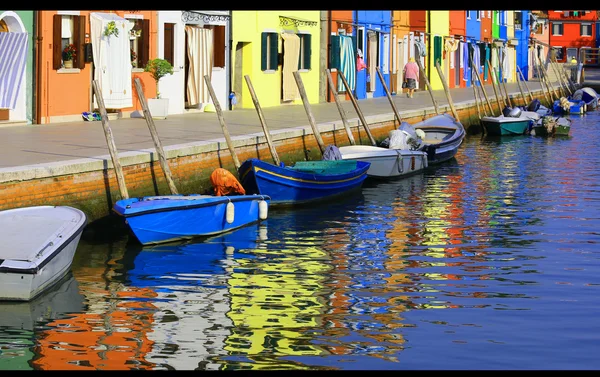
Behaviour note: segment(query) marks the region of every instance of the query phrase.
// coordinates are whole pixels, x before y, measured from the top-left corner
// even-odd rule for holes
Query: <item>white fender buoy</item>
[[[231,201],[227,203],[226,210],[226,219],[227,223],[231,224],[234,220],[234,214],[235,210],[234,205]]]
[[[267,219],[268,213],[268,203],[263,198],[260,202],[259,200],[259,217],[262,221],[263,220]]]

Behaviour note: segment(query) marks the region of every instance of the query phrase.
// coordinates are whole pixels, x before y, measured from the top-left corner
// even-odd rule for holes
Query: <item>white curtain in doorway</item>
[[[191,26],[185,27],[188,42],[187,53],[189,62],[187,83],[186,87],[188,103],[191,107],[199,104],[212,102],[205,82],[204,75],[211,77],[213,66],[213,30],[209,29]]]
[[[28,33],[3,32],[0,35],[0,109],[15,109],[18,97],[25,74],[28,43]]]
[[[353,47],[352,38],[348,36],[340,36],[340,69],[346,79],[348,85],[352,91],[355,89],[356,79],[356,54]],[[342,80],[338,79],[338,85],[337,92],[346,92],[346,89]]]
[[[129,33],[130,29],[129,21],[113,13],[90,13],[90,20],[92,51],[94,68],[94,80],[98,80],[106,109],[114,109],[129,108],[133,106],[132,97],[132,87],[131,70]],[[114,21],[119,32],[118,36],[113,35],[105,36],[104,31],[108,23]],[[94,94],[94,107],[98,108],[96,98]]]
[[[300,40],[297,34],[289,33],[282,33],[281,35],[284,42],[283,73],[283,101],[291,101],[299,98],[299,90],[292,72],[298,71],[298,67],[300,52]]]
[[[376,89],[376,83],[378,79],[377,71],[376,71],[378,60],[377,52],[378,38],[378,33],[370,31],[368,33],[368,61],[367,63],[368,67],[368,71],[370,78],[370,82],[369,91],[374,92]]]

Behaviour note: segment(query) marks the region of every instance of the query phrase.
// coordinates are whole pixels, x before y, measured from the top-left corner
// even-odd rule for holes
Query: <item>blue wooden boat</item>
[[[586,105],[585,112],[597,109],[599,100],[599,96],[597,92],[593,88],[587,87],[583,87],[583,88],[576,90],[569,98],[570,101],[584,101]]]
[[[360,189],[367,176],[367,172],[370,166],[370,162],[351,160],[335,160],[301,161],[297,162],[292,166],[276,165],[253,158],[247,160],[240,166],[239,171],[240,182],[248,194],[267,195],[271,198],[270,205],[290,205],[303,204],[326,199]]]
[[[193,194],[189,195],[150,196],[139,198],[130,198],[117,201],[113,207],[113,211],[124,218],[132,232],[141,244],[145,245],[209,236],[233,230],[266,219],[270,199],[268,195],[217,196]]]
[[[553,114],[558,115],[564,115],[568,114],[573,115],[580,115],[585,113],[587,106],[585,101],[581,100],[567,99],[563,97],[559,100],[555,100],[553,104]]]

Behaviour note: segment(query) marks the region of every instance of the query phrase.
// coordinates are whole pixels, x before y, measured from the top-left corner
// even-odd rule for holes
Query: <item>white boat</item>
[[[428,165],[435,165],[452,159],[456,154],[466,135],[466,131],[461,123],[449,114],[445,113],[433,116],[423,121],[413,124],[414,129],[423,132],[424,136],[418,150],[428,153]]]
[[[341,146],[339,149],[343,160],[350,160],[348,159],[370,162],[371,164],[367,172],[368,177],[382,179],[389,179],[400,178],[423,171],[428,165],[427,154],[423,152],[414,150],[408,150],[362,145]]]
[[[34,206],[0,211],[0,235],[3,245],[0,255],[0,300],[28,301],[34,298],[57,282],[68,273],[84,227],[87,221],[86,215],[81,210],[66,206]]]

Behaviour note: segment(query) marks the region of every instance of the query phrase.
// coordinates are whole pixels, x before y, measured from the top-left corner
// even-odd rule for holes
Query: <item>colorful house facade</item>
[[[523,72],[527,79],[535,77],[538,77],[537,72],[535,69],[539,58],[544,63],[550,52],[550,29],[547,11],[537,10],[531,10],[530,40],[528,54],[528,59],[529,67],[528,72]]]
[[[447,78],[449,87],[454,88],[465,87],[465,82],[462,77],[464,73],[462,69],[464,61],[461,58],[461,49],[460,47],[461,41],[465,41],[467,36],[466,25],[466,19],[467,13],[463,10],[451,10],[449,13],[449,37],[446,42],[445,47],[449,67]]]
[[[595,47],[595,35],[596,31],[594,26],[598,18],[596,11],[582,10],[568,11],[562,10],[558,11],[554,10],[548,10],[548,18],[550,25],[550,34],[549,43],[556,55],[557,62],[566,62],[570,63],[574,59],[579,63],[587,63],[580,61],[581,57],[580,54],[582,49]]]
[[[319,67],[320,49],[320,11],[300,11],[282,10],[280,11],[232,11],[232,39],[233,43],[232,62],[232,86],[237,98],[237,107],[246,108],[253,108],[253,102],[245,78],[249,77],[261,107],[268,107],[302,103],[299,91],[292,72],[299,71],[309,103],[317,103],[319,99],[320,77]]]
[[[33,103],[34,81],[34,50],[36,46],[34,36],[34,11],[20,11],[0,10],[0,65],[4,70],[0,80],[0,86],[4,89],[0,96],[0,124],[32,124],[36,115]],[[8,60],[9,56],[13,56],[17,59]]]
[[[327,61],[327,68],[329,70],[337,92],[340,98],[349,99],[348,91],[341,78],[338,72],[342,72],[351,91],[353,92],[355,88],[357,68],[357,52],[356,37],[353,33],[355,26],[353,20],[354,12],[350,10],[334,10],[328,12],[328,23],[329,37],[325,53]],[[328,102],[334,102],[335,100],[330,89],[328,90],[326,96]],[[360,67],[361,70],[365,68]]]

